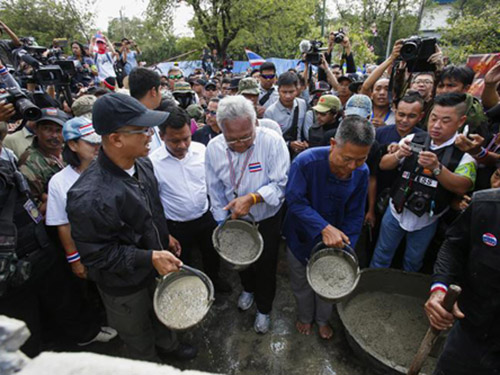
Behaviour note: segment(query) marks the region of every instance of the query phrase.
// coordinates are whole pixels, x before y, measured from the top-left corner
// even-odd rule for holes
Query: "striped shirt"
[[[222,209],[235,198],[235,186],[241,178],[237,191],[239,197],[251,193],[259,193],[265,202],[254,205],[250,210],[256,221],[261,221],[275,215],[279,210],[284,200],[284,193],[287,181],[287,175],[290,163],[288,150],[284,141],[275,131],[259,127],[255,129],[256,135],[254,144],[242,154],[230,150],[226,143],[223,135],[219,135],[211,140],[207,147],[205,160],[206,178],[213,216],[218,221],[224,220],[229,213]],[[235,171],[232,179],[230,170]]]

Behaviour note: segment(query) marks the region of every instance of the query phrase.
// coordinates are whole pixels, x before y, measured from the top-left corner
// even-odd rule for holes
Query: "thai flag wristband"
[[[431,294],[439,290],[445,293],[447,293],[448,288],[445,284],[441,283],[436,283],[432,284],[430,291]]]
[[[76,252],[74,252],[67,254],[66,255],[67,262],[71,264],[72,263],[76,262],[80,260],[80,256],[78,252],[74,251]]]

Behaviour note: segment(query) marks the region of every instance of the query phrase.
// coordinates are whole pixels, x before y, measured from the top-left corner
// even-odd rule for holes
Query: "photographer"
[[[342,70],[343,60],[346,64],[346,73],[356,73],[356,67],[352,53],[350,41],[347,35],[342,28],[337,32],[331,31],[329,35],[328,45],[328,49],[325,55],[328,64],[331,64],[332,56],[332,52],[335,44],[342,46],[341,62],[339,66],[340,70]],[[318,70],[318,81],[327,81],[327,74],[326,70],[320,67]]]
[[[116,72],[115,74],[114,64],[116,60],[118,55],[115,50],[113,46],[109,41],[107,37],[103,36],[100,37],[92,36],[90,50],[93,51],[95,46],[97,47],[97,51],[94,55],[94,60],[97,70],[97,83],[99,83],[108,77],[112,77],[116,78]]]
[[[72,41],[71,47],[73,55],[68,57],[68,61],[75,61],[76,75],[72,78],[71,85],[71,89],[73,93],[77,93],[82,87],[90,87],[93,83],[93,78],[92,67],[94,66],[94,62],[91,57],[88,56],[83,45],[77,41]]]
[[[138,66],[137,57],[142,54],[141,50],[135,41],[131,41],[126,38],[121,39],[121,44],[119,54],[122,61],[124,65],[124,76],[128,76],[132,70],[134,68]]]
[[[428,134],[423,132],[409,135],[402,139],[396,152],[385,155],[380,162],[380,169],[388,170],[400,167],[397,180],[392,185],[390,205],[383,218],[380,233],[370,267],[375,268],[389,268],[395,252],[403,238],[407,237],[403,266],[405,271],[418,272],[422,266],[426,250],[436,231],[439,218],[448,210],[454,195],[463,195],[473,187],[476,176],[476,164],[473,158],[460,150],[454,145],[458,129],[465,123],[466,95],[453,93],[439,96],[435,99],[435,104],[430,116]]]

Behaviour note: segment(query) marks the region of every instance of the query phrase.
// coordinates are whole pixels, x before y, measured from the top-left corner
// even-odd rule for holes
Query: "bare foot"
[[[299,332],[300,333],[306,335],[310,335],[311,333],[312,324],[303,323],[299,321],[296,322],[296,327]]]
[[[326,325],[319,325],[319,334],[322,339],[328,340],[332,338],[333,336],[333,331],[329,324],[324,324]]]

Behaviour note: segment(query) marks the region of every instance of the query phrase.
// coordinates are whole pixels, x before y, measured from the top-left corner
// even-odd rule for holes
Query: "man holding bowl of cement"
[[[238,307],[242,310],[249,310],[255,299],[257,310],[254,328],[259,333],[266,333],[270,327],[270,315],[276,289],[276,270],[280,237],[281,211],[289,166],[289,154],[284,140],[274,131],[257,126],[257,117],[252,103],[242,96],[230,96],[220,101],[217,113],[217,121],[223,134],[212,139],[208,145],[205,158],[206,178],[213,216],[219,224],[230,214],[232,219],[250,220],[248,213],[252,214],[258,224],[258,229],[263,238],[264,246],[262,254],[257,261],[240,273],[243,291],[238,300]]]
[[[306,266],[314,246],[321,241],[328,247],[341,248],[348,244],[354,247],[362,228],[364,217],[369,175],[369,169],[365,163],[375,136],[374,128],[367,119],[357,116],[348,116],[341,123],[335,137],[330,140],[330,146],[313,148],[303,152],[292,162],[286,192],[286,200],[288,208],[284,223],[284,232],[287,244],[287,256],[290,272],[291,285],[297,302],[298,316],[296,327],[299,332],[306,335],[311,334],[313,321],[318,325],[320,338],[329,339],[334,335],[328,321],[334,304],[321,300],[308,283],[306,275]]]

